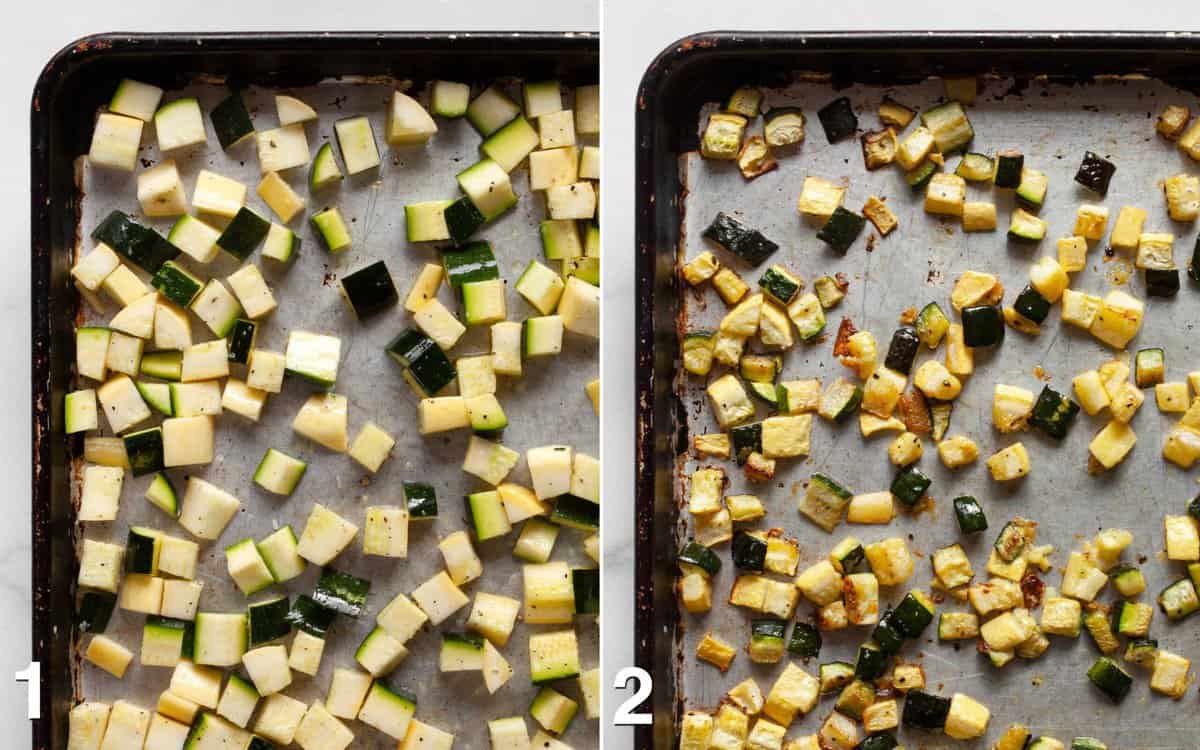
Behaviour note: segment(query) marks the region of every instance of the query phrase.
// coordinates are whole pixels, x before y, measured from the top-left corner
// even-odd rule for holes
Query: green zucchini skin
[[[910,591],[897,605],[894,610],[893,617],[896,629],[905,637],[914,639],[920,637],[933,620],[936,610],[932,602],[922,594]]]
[[[571,570],[575,604],[575,613],[580,614],[599,614],[600,598],[600,581],[598,568],[580,568]]]
[[[1091,151],[1086,151],[1074,179],[1077,183],[1102,196],[1106,196],[1110,182],[1116,170],[1116,165]]]
[[[841,556],[838,562],[845,574],[851,574],[861,572],[868,572],[869,566],[866,560],[865,551],[860,544],[849,550]]]
[[[316,637],[324,638],[329,628],[333,623],[338,613],[318,603],[312,598],[307,595],[299,595],[292,604],[287,617],[289,623],[298,629],[302,630]]]
[[[134,527],[129,530],[127,537],[125,564],[126,572],[140,574],[152,575],[156,572],[155,567],[156,550],[159,545],[159,538],[155,535],[148,534],[142,529]]]
[[[778,249],[778,245],[764,236],[757,230],[751,228],[724,212],[719,212],[707,228],[702,232],[702,236],[714,242],[752,265],[758,266]]]
[[[194,658],[194,647],[195,631],[193,622],[157,615],[147,615],[144,626],[149,629],[162,631],[166,630],[179,632],[181,636],[181,657],[187,659]]]
[[[246,365],[249,356],[255,345],[258,325],[254,321],[243,319],[237,319],[228,338],[228,361]]]
[[[854,242],[865,227],[866,221],[865,217],[839,206],[834,211],[830,217],[817,233],[817,238],[829,245],[834,250],[844,254]]]
[[[1014,150],[1004,150],[997,154],[994,178],[994,185],[997,187],[1014,189],[1019,186],[1024,163],[1024,156],[1021,152]]]
[[[1200,520],[1200,493],[1188,502],[1187,510],[1188,514],[1192,516],[1195,520]]]
[[[291,632],[292,624],[289,620],[289,614],[291,609],[288,597],[284,596],[273,599],[251,604],[247,607],[249,644],[251,648],[285,637]]]
[[[915,506],[925,494],[932,483],[931,479],[915,467],[909,467],[898,473],[891,484],[890,491],[900,502],[909,507]]]
[[[832,144],[854,135],[858,129],[858,120],[847,97],[839,97],[818,110],[817,114],[828,142]]]
[[[888,654],[879,648],[864,645],[859,648],[855,666],[855,674],[857,678],[869,682],[875,680],[883,676],[887,669],[889,660]]]
[[[275,746],[263,738],[257,736],[253,736],[246,750],[276,750]]]
[[[395,305],[398,301],[398,293],[384,261],[380,260],[341,278],[341,283],[343,291],[357,318],[361,320],[381,312]]]
[[[156,472],[163,469],[163,444],[161,427],[154,427],[127,435],[123,437],[124,444],[129,460],[131,472],[135,477]]]
[[[1067,396],[1045,385],[1034,406],[1030,423],[1052,437],[1060,440],[1066,437],[1073,422],[1080,410],[1080,405]]]
[[[270,229],[270,222],[243,206],[238,211],[219,237],[216,244],[223,250],[241,260],[245,260],[266,237]]]
[[[116,595],[108,592],[89,591],[84,593],[80,599],[76,615],[76,627],[80,633],[103,633],[107,628],[117,601]]]
[[[949,320],[936,302],[929,302],[919,313],[916,321],[915,330],[920,341],[930,348],[936,348],[940,343],[949,325]]]
[[[1198,237],[1193,249],[1193,254],[1187,266],[1187,272],[1188,278],[1195,282],[1200,282],[1200,237]]]
[[[1114,661],[1106,656],[1100,656],[1087,672],[1088,679],[1098,688],[1114,703],[1120,703],[1127,696],[1132,684],[1132,677],[1126,672]]]
[[[793,626],[792,633],[787,645],[787,651],[792,654],[804,658],[815,658],[819,656],[822,645],[822,638],[819,630],[810,624],[797,621]]]
[[[1169,585],[1160,592],[1157,601],[1164,614],[1171,620],[1181,620],[1195,613],[1200,607],[1200,603],[1195,585],[1189,578],[1182,578]]]
[[[999,306],[989,305],[977,305],[964,308],[961,313],[965,346],[974,348],[998,345],[1003,341],[1005,333],[1005,326]]]
[[[906,697],[902,717],[902,724],[906,726],[929,730],[940,730],[944,727],[950,708],[950,700],[921,690],[910,690]]]
[[[938,170],[937,164],[927,158],[911,170],[905,173],[905,178],[907,183],[914,192],[924,188]]]
[[[593,531],[599,529],[599,506],[587,500],[568,494],[559,497],[556,501],[549,520],[562,526],[588,531]]]
[[[324,568],[311,597],[314,602],[337,613],[357,618],[365,608],[366,601],[372,582],[331,568]]]
[[[777,266],[772,266],[767,269],[759,279],[758,284],[768,296],[781,304],[786,306],[793,300],[800,289],[800,285],[785,273]]]
[[[204,285],[200,280],[173,261],[166,261],[153,276],[150,284],[169,300],[182,307],[187,308],[200,293]]]
[[[165,262],[176,259],[181,251],[155,231],[139,223],[120,210],[114,210],[106,216],[91,234],[91,238],[108,245],[118,253],[150,274],[156,274]]]
[[[1030,285],[1026,285],[1021,291],[1014,302],[1013,309],[1023,317],[1035,324],[1039,325],[1045,320],[1049,313],[1051,305],[1045,298]]]
[[[427,520],[437,518],[438,514],[438,507],[435,489],[430,484],[415,482],[403,482],[402,485],[410,518],[414,520]]]
[[[485,241],[471,242],[460,248],[449,248],[442,252],[442,261],[448,285],[458,292],[464,283],[500,279],[499,266],[490,243]]]
[[[429,336],[414,328],[410,328],[403,331],[386,346],[387,353],[397,362],[426,397],[434,395],[450,383],[456,376],[456,370],[444,352]]]
[[[443,215],[452,240],[455,244],[460,244],[466,241],[486,224],[486,219],[474,204],[466,196],[455,201],[444,209]]]
[[[233,92],[214,107],[210,113],[210,119],[219,142],[223,150],[229,149],[254,133],[254,127],[249,114],[239,92]]]
[[[758,572],[763,572],[767,548],[766,542],[742,530],[738,530],[733,537],[731,550],[734,565],[740,569]]]
[[[749,424],[736,426],[730,429],[730,437],[735,458],[738,465],[744,465],[751,453],[762,451],[762,422],[757,422]]]
[[[711,577],[720,571],[722,563],[720,558],[711,549],[693,541],[685,544],[680,550],[677,556],[677,564],[698,567]]]
[[[960,496],[953,500],[955,515],[961,532],[965,534],[972,534],[984,531],[988,528],[986,515],[976,499],[971,496]]]

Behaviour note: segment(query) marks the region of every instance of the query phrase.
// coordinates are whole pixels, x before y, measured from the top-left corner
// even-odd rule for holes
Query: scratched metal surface
[[[968,113],[976,133],[971,150],[992,153],[1012,146],[1025,152],[1026,165],[1047,172],[1050,191],[1040,215],[1049,221],[1047,239],[1033,247],[1007,242],[1005,231],[1014,204],[1011,192],[968,184],[968,200],[995,200],[999,229],[990,233],[963,235],[957,221],[943,221],[923,213],[923,192],[912,194],[895,167],[866,172],[857,138],[829,146],[815,114],[832,97],[848,95],[864,130],[879,128],[876,107],[885,93],[919,110],[934,104],[943,95],[940,81],[893,88],[853,86],[835,93],[818,81],[767,92],[765,106],[801,105],[807,117],[806,139],[796,152],[779,156],[779,169],[746,183],[733,163],[703,160],[694,152],[681,158],[682,183],[686,186],[682,257],[690,259],[706,248],[739,271],[752,286],[762,269],[754,270],[700,236],[717,211],[731,212],[781,245],[767,263],[782,263],[810,283],[817,276],[842,271],[851,280],[842,306],[827,312],[827,338],[785,353],[784,378],[820,377],[824,385],[847,372],[831,355],[833,335],[842,316],[873,332],[882,358],[902,310],[935,300],[952,313],[947,300],[956,277],[969,268],[999,275],[1009,304],[1038,256],[1055,253],[1054,240],[1072,233],[1077,205],[1096,201],[1110,207],[1110,228],[1121,205],[1136,205],[1148,211],[1146,230],[1176,233],[1176,262],[1184,267],[1197,236],[1194,225],[1172,222],[1167,216],[1160,181],[1177,172],[1196,172],[1196,165],[1153,132],[1154,118],[1171,101],[1194,105],[1194,98],[1153,80],[1108,81],[1076,86],[1035,83],[1017,90],[1009,80],[988,80]],[[894,470],[885,456],[890,437],[862,438],[855,417],[837,426],[816,418],[811,457],[780,461],[771,485],[751,485],[731,461],[729,493],[759,493],[768,511],[755,528],[780,527],[801,541],[801,569],[822,558],[839,539],[852,534],[866,543],[896,535],[907,537],[917,559],[916,573],[905,586],[883,587],[881,607],[897,602],[911,586],[929,589],[931,551],[956,541],[967,549],[978,581],[998,528],[1015,514],[1039,521],[1039,543],[1054,544],[1053,569],[1043,580],[1061,586],[1061,571],[1070,552],[1101,528],[1131,528],[1136,540],[1124,559],[1144,557],[1148,592],[1140,598],[1149,602],[1164,585],[1184,575],[1183,566],[1162,560],[1162,514],[1180,512],[1196,492],[1194,474],[1166,464],[1160,457],[1162,438],[1179,415],[1160,415],[1151,394],[1132,423],[1139,439],[1132,455],[1115,471],[1094,478],[1086,473],[1087,446],[1104,418],[1082,414],[1061,444],[1036,432],[1002,436],[990,425],[992,386],[1001,382],[1034,391],[1043,387],[1034,368],[1040,366],[1054,387],[1070,390],[1070,378],[1115,354],[1086,333],[1061,322],[1056,308],[1036,338],[1010,331],[995,353],[976,352],[976,369],[956,403],[949,434],[965,433],[980,445],[981,457],[974,465],[951,473],[938,459],[931,439],[919,464],[932,478],[933,511],[917,515],[902,513],[889,526],[842,526],[828,535],[795,512],[804,483],[817,470],[842,481],[854,493],[888,489]],[[1182,704],[1149,691],[1148,673],[1133,666],[1135,686],[1117,710],[1094,688],[1084,675],[1097,653],[1085,634],[1076,641],[1056,637],[1043,658],[993,669],[970,642],[937,644],[932,625],[921,642],[909,642],[899,657],[923,664],[930,689],[945,694],[961,691],[983,701],[993,713],[987,737],[968,744],[929,734],[900,733],[907,747],[988,747],[1011,722],[1024,721],[1035,731],[1068,741],[1075,735],[1094,735],[1119,748],[1179,749],[1197,746],[1187,706],[1196,699],[1191,689]],[[693,658],[697,643],[710,630],[743,648],[749,638],[749,614],[718,603],[708,615],[680,614],[678,684],[685,708],[712,708],[729,688],[752,675],[766,693],[783,665],[753,665],[743,650],[725,675]],[[886,239],[868,228],[843,258],[816,239],[794,208],[803,180],[809,174],[849,183],[845,206],[858,211],[870,193],[886,197],[901,226]],[[1167,381],[1183,380],[1196,366],[1197,291],[1185,281],[1175,300],[1149,299],[1142,331],[1129,347],[1161,346],[1166,350]],[[676,386],[686,410],[688,435],[718,430],[704,393],[706,383],[724,372],[719,364],[707,379],[686,376]],[[1022,482],[1001,485],[990,480],[982,459],[1016,440],[1024,442],[1031,455],[1032,472]],[[1073,175],[1086,148],[1107,156],[1118,166],[1106,199],[1100,200],[1073,182]],[[1197,622],[1169,623],[1159,610],[1151,628],[1161,647],[1194,659],[1200,656]],[[683,292],[685,328],[715,328],[726,308],[708,287]],[[1104,244],[1092,243],[1086,270],[1072,276],[1072,287],[1103,295],[1119,277],[1116,263],[1104,263]],[[950,498],[975,495],[987,512],[991,529],[968,540],[959,535]],[[853,661],[855,650],[869,635],[868,627],[827,634],[820,658],[806,667],[815,675],[818,661]],[[736,573],[726,547],[720,551],[725,564],[714,584],[714,601],[725,602]],[[791,725],[790,736],[816,732],[833,699]],[[679,513],[679,538],[688,538],[692,524],[686,511]],[[684,455],[676,462],[682,476],[701,463]],[[1146,299],[1139,273],[1127,284],[1136,296]],[[802,601],[796,616],[809,619],[814,608]],[[687,481],[676,482],[679,502],[686,503]],[[967,609],[952,600],[941,605],[942,611]],[[932,355],[923,347],[914,368]],[[1099,598],[1113,601],[1111,586]]]
[[[313,388],[289,377],[281,394],[271,395],[258,425],[229,413],[218,420],[217,457],[211,466],[168,471],[181,493],[185,476],[194,472],[240,498],[243,509],[216,542],[202,544],[198,577],[205,585],[200,607],[203,611],[241,611],[248,602],[228,577],[222,549],[249,535],[257,539],[288,523],[299,536],[314,503],[323,503],[361,527],[358,538],[331,566],[373,580],[367,610],[357,621],[341,616],[328,639],[319,674],[311,678],[296,672],[286,694],[306,702],[326,696],[334,667],[355,665],[353,652],[373,626],[376,614],[399,592],[408,593],[444,567],[436,542],[453,531],[466,528],[461,496],[483,488],[483,482],[460,470],[468,435],[464,430],[423,438],[417,433],[416,398],[383,348],[412,319],[401,305],[359,324],[340,297],[337,277],[384,259],[403,300],[419,268],[438,257],[433,244],[405,242],[403,204],[458,196],[454,175],[477,159],[479,136],[465,120],[438,120],[439,132],[425,148],[393,150],[382,139],[391,82],[329,82],[291,92],[318,109],[320,121],[306,126],[311,153],[332,136],[334,120],[363,113],[370,117],[382,159],[381,171],[348,177],[342,186],[310,197],[305,166],[286,178],[309,202],[309,210],[291,223],[303,240],[299,253],[286,268],[252,255],[275,293],[280,308],[259,324],[258,347],[283,352],[289,329],[300,328],[342,336],[342,358],[335,392],[348,396],[350,439],[370,419],[397,437],[392,456],[373,478],[348,456],[335,454],[291,432],[290,422]],[[531,626],[519,621],[504,654],[515,669],[513,679],[494,696],[488,696],[479,673],[438,672],[439,633],[426,630],[409,643],[410,654],[389,679],[418,695],[417,718],[457,734],[456,748],[489,748],[486,720],[523,714],[532,732],[536,725],[527,710],[535,691],[529,684],[528,635],[565,626]],[[557,441],[598,456],[598,424],[583,386],[598,374],[597,343],[568,333],[561,357],[527,367],[522,378],[500,378],[498,395],[510,421],[502,442],[519,451]],[[536,313],[511,287],[530,259],[542,257],[536,226],[545,213],[542,199],[530,193],[524,166],[512,175],[521,200],[515,209],[479,234],[492,242],[506,280],[509,317],[517,321]],[[433,523],[411,523],[409,558],[400,560],[363,556],[361,531],[367,506],[402,503],[402,480],[431,481],[438,492],[441,516]],[[142,615],[117,611],[106,633],[136,653],[129,672],[119,681],[86,662],[77,668],[76,680],[81,698],[105,700],[124,698],[152,708],[169,682],[171,669],[140,666]],[[261,176],[252,141],[223,154],[206,115],[225,93],[224,87],[199,82],[187,90],[201,99],[210,144],[175,154],[189,199],[198,170],[205,167],[248,184],[247,205],[275,219],[253,190]],[[137,214],[135,178],[82,167],[81,251],[92,250],[91,230],[113,207]],[[150,479],[126,477],[118,522],[86,525],[80,536],[123,543],[130,525],[147,525],[190,539],[188,532],[141,498]],[[475,545],[486,569],[482,578],[464,587],[469,596],[480,590],[522,599],[521,561],[511,555],[514,534]],[[291,498],[272,496],[251,482],[252,471],[269,446],[309,462],[308,472]],[[324,252],[306,219],[312,211],[333,203],[340,207],[353,235],[353,248],[336,257]],[[249,89],[245,98],[258,130],[277,126],[273,90]],[[585,534],[564,528],[551,559],[592,567],[580,545]],[[577,620],[583,669],[598,665],[598,628],[594,617]],[[580,713],[563,738],[578,748],[598,747],[598,727]],[[450,354],[454,357],[490,351],[486,326],[470,329]],[[310,593],[319,571],[312,564],[303,576],[252,598]],[[394,748],[396,741],[359,722],[349,722],[359,748]],[[188,264],[204,278],[228,276],[240,264],[225,254],[206,267]],[[146,127],[141,157],[158,162],[152,127]],[[436,630],[462,631],[469,605]],[[523,459],[509,479],[528,485],[529,475]],[[211,337],[203,323],[193,317],[193,337],[198,341]],[[88,322],[104,323],[116,310],[98,314],[84,306]],[[582,701],[576,680],[558,686],[569,696]],[[440,293],[447,306],[455,304],[444,285]],[[149,222],[165,232],[171,220]],[[234,365],[234,376],[244,377],[244,367]]]

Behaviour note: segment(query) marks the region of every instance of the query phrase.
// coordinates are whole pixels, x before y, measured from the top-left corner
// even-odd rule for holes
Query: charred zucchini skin
[[[988,527],[986,516],[977,500],[971,496],[961,496],[954,499],[953,504],[957,522],[962,533],[971,534],[985,531]]]
[[[818,657],[822,646],[822,638],[819,630],[809,624],[797,621],[794,625],[786,650],[791,654],[805,658],[813,658]]]
[[[678,564],[695,566],[701,569],[710,576],[717,574],[721,567],[721,560],[712,550],[694,541],[684,545],[679,552],[676,559]]]
[[[1164,298],[1174,297],[1180,289],[1179,269],[1145,269],[1145,275],[1146,291],[1148,296]]]
[[[762,452],[762,422],[757,422],[749,424],[736,426],[730,429],[730,435],[734,456],[739,466],[743,465],[751,453]]]
[[[1116,170],[1115,165],[1091,151],[1086,151],[1074,179],[1077,183],[1102,196],[1106,196],[1109,184]]]
[[[767,547],[764,541],[744,531],[740,530],[735,533],[732,541],[731,552],[734,565],[740,569],[759,572],[763,571]]]
[[[1120,703],[1127,695],[1132,684],[1132,677],[1120,667],[1117,663],[1107,656],[1100,656],[1087,672],[1088,679],[1097,687],[1114,703]]]
[[[714,242],[753,265],[759,265],[778,249],[778,244],[768,239],[757,230],[748,227],[736,219],[723,212],[719,212],[707,228],[703,231],[702,236]]]
[[[878,645],[880,650],[887,654],[894,654],[904,645],[905,637],[896,618],[894,609],[888,608],[880,617],[875,629],[872,634],[872,638]]]
[[[904,326],[896,330],[891,339],[885,361],[885,366],[890,369],[908,375],[911,371],[912,365],[920,345],[920,340],[915,330],[911,327]]]
[[[1051,305],[1045,298],[1030,285],[1026,285],[1018,295],[1013,305],[1014,310],[1023,317],[1039,326],[1048,316]]]
[[[859,648],[855,666],[855,674],[858,679],[869,682],[881,678],[886,671],[888,664],[888,654],[878,647],[865,644]]]
[[[858,120],[847,97],[839,97],[823,107],[817,113],[828,142],[832,144],[855,134],[858,128]]]
[[[257,332],[257,325],[254,321],[243,319],[237,319],[228,338],[228,361],[246,365],[250,353],[254,348]]]
[[[964,308],[962,312],[962,322],[965,345],[971,348],[997,345],[1003,341],[1005,333],[1005,327],[1000,307],[991,305],[978,305]]]
[[[1045,385],[1034,406],[1030,423],[1052,437],[1062,440],[1066,436],[1070,427],[1080,410],[1080,405],[1067,396]]]
[[[227,150],[255,132],[253,124],[239,92],[233,92],[213,108],[210,114],[210,118],[217,138],[223,150]]]
[[[932,483],[931,479],[915,467],[909,467],[897,474],[890,487],[890,491],[900,502],[909,507],[915,506],[925,494]]]
[[[910,690],[906,697],[902,717],[902,724],[906,726],[929,730],[942,730],[950,710],[950,700],[921,690]]]
[[[836,251],[843,253],[847,251],[862,231],[866,223],[865,217],[839,206],[834,211],[830,217],[818,232],[817,237]]]
[[[903,636],[909,638],[919,638],[932,621],[936,613],[936,609],[932,602],[920,592],[910,591],[905,596],[896,606],[893,615],[896,627]]]
[[[1021,174],[1024,163],[1024,155],[1016,150],[1004,150],[997,153],[994,181],[996,187],[1015,189],[1020,184]]]
[[[103,633],[107,627],[116,604],[116,595],[108,592],[102,592],[88,591],[83,594],[78,605],[76,620],[76,627],[80,633]]]
[[[899,746],[897,741],[892,735],[885,733],[879,733],[870,735],[863,739],[855,748],[855,750],[896,750]]]

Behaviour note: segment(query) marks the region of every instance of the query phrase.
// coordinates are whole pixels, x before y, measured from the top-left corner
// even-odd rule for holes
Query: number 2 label
[[[624,690],[628,689],[630,681],[634,681],[634,693],[617,707],[613,720],[614,725],[622,726],[637,725],[648,725],[652,723],[652,714],[643,712],[635,714],[635,709],[650,697],[653,686],[653,681],[650,675],[644,669],[632,666],[623,668],[617,673],[613,683],[613,689]]]

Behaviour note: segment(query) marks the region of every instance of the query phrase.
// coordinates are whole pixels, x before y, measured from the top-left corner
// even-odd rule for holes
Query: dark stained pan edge
[[[31,97],[31,138],[32,632],[32,659],[40,662],[43,676],[40,692],[41,719],[32,722],[34,749],[66,747],[66,717],[76,695],[72,682],[74,585],[77,570],[74,552],[75,533],[68,478],[70,456],[78,453],[83,439],[62,440],[61,409],[55,407],[70,384],[73,361],[73,325],[79,302],[69,280],[69,250],[74,247],[79,203],[74,171],[74,159],[87,151],[92,122],[80,112],[94,112],[107,98],[119,72],[174,89],[199,76],[223,76],[232,84],[249,83],[276,86],[302,85],[330,77],[360,75],[392,76],[421,83],[434,77],[452,77],[473,82],[503,77],[553,73],[569,83],[599,82],[599,35],[594,32],[381,32],[98,34],[72,42],[49,60],[38,78]]]
[[[635,748],[672,748],[683,701],[676,692],[678,660],[690,656],[677,654],[679,619],[674,587],[673,556],[678,546],[673,472],[676,453],[689,447],[673,383],[678,346],[676,331],[679,289],[675,261],[683,220],[678,155],[697,148],[697,120],[702,104],[721,99],[739,84],[787,85],[799,71],[827,74],[834,89],[853,83],[885,85],[920,80],[932,75],[975,75],[993,73],[1025,81],[1038,75],[1086,86],[1095,76],[1145,74],[1192,92],[1200,90],[1200,46],[1196,35],[1177,32],[954,32],[756,33],[717,31],[685,37],[661,51],[643,76],[636,100],[636,345],[636,516],[635,659],[653,677],[655,690],[642,709],[653,711],[653,725],[635,727]]]

